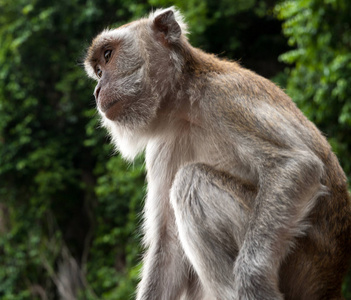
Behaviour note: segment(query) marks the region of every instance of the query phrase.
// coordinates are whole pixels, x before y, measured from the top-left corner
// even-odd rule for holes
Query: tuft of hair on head
[[[153,24],[159,31],[163,33],[165,38],[169,43],[173,43],[177,41],[182,33],[185,37],[188,33],[188,27],[184,19],[184,17],[179,10],[173,6],[165,9],[158,9],[154,12],[150,13],[149,18],[153,23]]]

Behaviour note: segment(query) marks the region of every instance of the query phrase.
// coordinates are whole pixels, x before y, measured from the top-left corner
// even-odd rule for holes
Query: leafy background
[[[145,172],[142,158],[128,166],[114,151],[104,129],[100,128],[92,92],[95,84],[85,76],[82,66],[86,48],[93,37],[107,26],[115,27],[145,15],[152,9],[175,5],[183,11],[190,26],[192,44],[220,56],[238,60],[245,66],[264,76],[272,79],[282,86],[309,118],[316,123],[330,141],[347,175],[351,177],[351,2],[347,0],[235,0],[145,0],[141,1],[121,0],[62,0],[58,1],[30,0],[0,0],[0,299],[131,299],[137,282],[141,254],[139,230],[140,213],[145,192]],[[343,288],[344,296],[351,300],[351,279],[348,275]]]

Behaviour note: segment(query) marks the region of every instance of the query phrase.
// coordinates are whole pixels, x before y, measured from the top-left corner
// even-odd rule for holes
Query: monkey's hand
[[[284,300],[283,295],[279,292],[278,287],[276,270],[274,270],[270,267],[260,267],[266,271],[263,271],[258,269],[254,262],[250,261],[245,261],[243,256],[239,256],[236,261],[234,269],[234,278],[235,278],[233,299],[240,300]],[[271,274],[267,274],[267,269],[270,269]]]

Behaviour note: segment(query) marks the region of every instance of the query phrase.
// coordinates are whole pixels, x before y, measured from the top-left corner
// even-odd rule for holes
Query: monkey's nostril
[[[96,88],[94,92],[95,99],[97,102],[99,94],[101,90],[101,87],[97,87],[99,88]]]

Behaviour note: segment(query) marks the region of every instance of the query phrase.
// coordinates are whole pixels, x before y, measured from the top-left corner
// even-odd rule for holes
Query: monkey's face
[[[94,94],[99,112],[105,118],[116,123],[132,128],[143,126],[153,118],[158,104],[150,95],[150,89],[146,65],[147,53],[140,48],[140,41],[137,37],[140,30],[137,25],[132,23],[128,25],[114,30],[105,31],[95,38],[88,52],[87,58],[85,62],[85,67],[88,75],[98,81]]]
[[[88,51],[85,66],[88,75],[98,81],[94,94],[99,112],[104,117],[104,124],[109,126],[120,125],[129,129],[143,128],[154,120],[162,101],[170,100],[170,91],[176,90],[175,83],[181,72],[183,61],[182,57],[175,52],[175,45],[180,43],[182,31],[186,32],[186,27],[182,22],[181,17],[170,10],[165,11],[157,11],[148,18],[130,23],[114,30],[106,30],[96,37]]]

